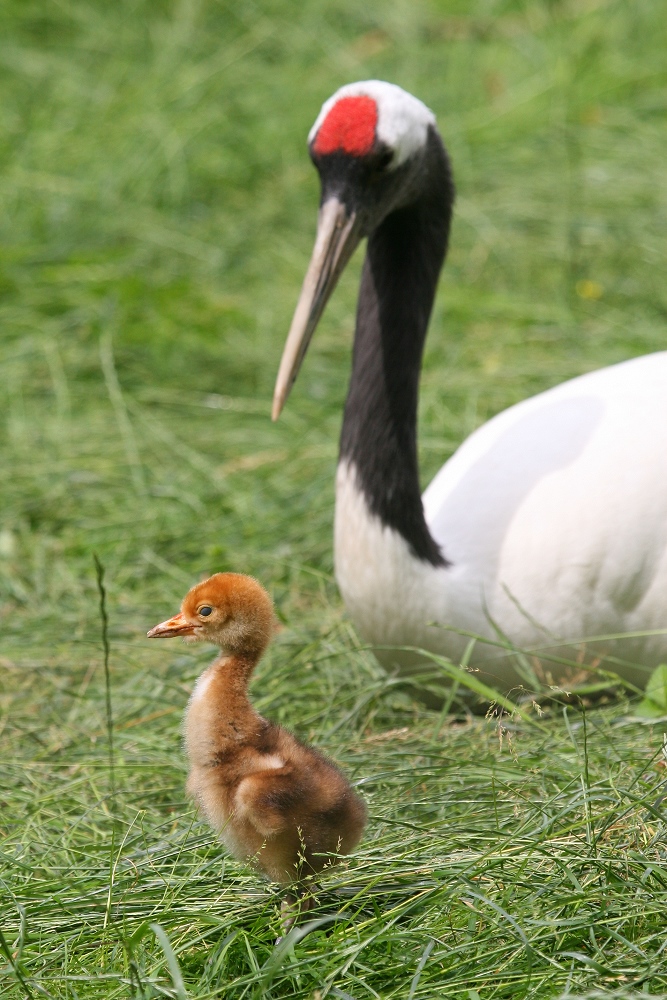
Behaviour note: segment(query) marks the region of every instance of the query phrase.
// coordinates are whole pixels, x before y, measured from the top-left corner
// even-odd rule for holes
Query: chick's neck
[[[203,676],[210,676],[205,691],[205,699],[209,708],[215,710],[215,741],[218,745],[226,743],[231,740],[236,741],[256,732],[259,715],[251,704],[248,694],[248,682],[259,658],[255,655],[222,652]]]

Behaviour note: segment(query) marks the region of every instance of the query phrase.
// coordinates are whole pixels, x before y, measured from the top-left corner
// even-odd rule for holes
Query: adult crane
[[[448,239],[455,195],[450,164],[431,110],[396,85],[367,80],[342,87],[323,106],[309,136],[309,152],[322,180],[316,243],[284,349],[275,390],[272,418],[279,416],[329,296],[362,237],[368,239],[358,302],[351,379],[344,411],[336,485],[335,572],[344,602],[362,637],[377,647],[381,662],[407,670],[416,657],[392,647],[420,647],[458,660],[473,634],[481,637],[470,654],[482,680],[506,691],[524,679],[516,659],[496,644],[506,641],[544,656],[574,658],[606,656],[609,667],[642,687],[650,668],[667,657],[667,352],[654,353],[580,376],[509,408],[475,431],[443,466],[421,497],[416,442],[418,388],[424,341]],[[553,661],[547,665],[556,680],[565,670]]]

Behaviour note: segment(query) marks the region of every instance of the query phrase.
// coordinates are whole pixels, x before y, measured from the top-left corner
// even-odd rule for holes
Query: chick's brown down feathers
[[[217,574],[192,588],[184,599],[180,614],[149,631],[149,637],[180,635],[191,641],[208,641],[220,646],[221,654],[198,679],[185,715],[185,744],[190,763],[187,790],[234,857],[249,861],[272,881],[287,885],[318,872],[355,848],[366,823],[366,806],[334,763],[283,728],[262,718],[251,705],[246,691],[250,675],[270,641],[276,625],[272,604],[265,590],[252,578],[234,573]]]

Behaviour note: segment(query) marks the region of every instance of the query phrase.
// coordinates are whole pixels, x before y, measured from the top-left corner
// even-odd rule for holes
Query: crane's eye
[[[393,149],[388,148],[384,148],[380,153],[377,158],[374,165],[376,170],[381,171],[385,170],[392,162],[394,155]]]
[[[203,606],[198,609],[198,615],[203,617],[207,617],[212,614],[213,608],[209,606]]]

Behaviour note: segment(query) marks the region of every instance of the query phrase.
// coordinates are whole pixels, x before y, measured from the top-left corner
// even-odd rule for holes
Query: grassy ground
[[[347,624],[332,580],[331,527],[336,439],[347,378],[358,260],[331,302],[285,414],[276,427],[268,419],[271,385],[313,237],[317,187],[304,139],[322,101],[343,81],[371,76],[395,80],[435,109],[455,165],[459,194],[451,252],[432,326],[423,380],[420,447],[425,482],[473,427],[521,397],[586,370],[665,346],[667,20],[660,0],[567,3],[433,0],[263,2],[8,0],[0,8],[0,393],[2,401],[0,540],[0,836],[0,993],[3,997],[189,997],[496,998],[667,994],[665,796],[662,728],[638,724],[624,699],[586,712],[553,706],[522,719],[441,718],[420,708],[401,685],[384,677]],[[145,630],[175,610],[183,593],[201,574],[225,568],[254,573],[270,587],[286,627],[258,673],[253,690],[260,709],[332,753],[361,785],[372,816],[366,841],[347,867],[327,878],[312,932],[276,951],[277,895],[243,867],[228,861],[186,802],[178,719],[207,653],[144,641]],[[110,622],[114,768],[111,772],[94,552],[104,564]]]

